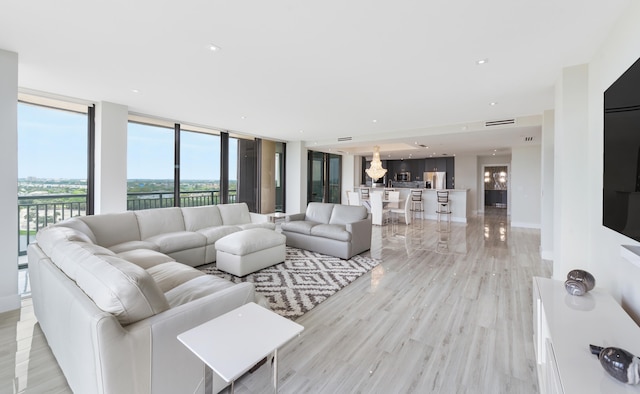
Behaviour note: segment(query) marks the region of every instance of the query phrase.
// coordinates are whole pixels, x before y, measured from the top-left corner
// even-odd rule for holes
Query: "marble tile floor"
[[[468,224],[452,223],[449,232],[438,232],[447,226],[430,220],[418,220],[409,226],[402,224],[374,226],[372,248],[367,254],[382,261],[380,265],[297,320],[306,330],[279,350],[279,390],[285,393],[538,393],[532,338],[531,276],[551,276],[551,263],[539,259],[540,230],[511,228],[505,209],[490,209],[481,216],[470,218]],[[0,393],[69,393],[69,389],[34,318],[30,298],[24,298],[22,310],[0,314],[0,339],[3,351],[0,355]],[[236,393],[272,393],[270,363],[266,363],[256,371],[239,379],[235,386]]]

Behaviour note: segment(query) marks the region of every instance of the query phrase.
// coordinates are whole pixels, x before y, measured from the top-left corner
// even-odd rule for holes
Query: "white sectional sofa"
[[[245,203],[193,208],[170,208],[73,218],[42,230],[37,235],[37,241],[28,246],[30,278],[35,314],[49,344],[72,390],[78,393],[190,393],[203,391],[203,363],[176,339],[178,334],[249,302],[266,305],[266,300],[256,295],[252,283],[237,284],[203,273],[191,267],[215,261],[215,241],[224,236],[248,228],[274,228],[264,216],[250,213]],[[215,375],[213,387],[218,391],[227,385]]]

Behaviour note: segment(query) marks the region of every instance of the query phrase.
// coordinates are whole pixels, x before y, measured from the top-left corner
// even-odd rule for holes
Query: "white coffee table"
[[[249,303],[178,335],[178,339],[205,363],[205,368],[209,368],[214,371],[227,382],[231,383],[231,393],[234,389],[234,381],[248,371],[251,367],[270,354],[274,353],[273,368],[273,382],[274,392],[278,390],[277,352],[278,348],[300,333],[304,327],[254,303]],[[206,388],[209,393],[210,388]]]
[[[280,219],[280,221],[284,221],[286,218],[286,217],[290,216],[289,214],[282,212],[274,212],[276,213],[272,213],[266,214],[266,215],[271,223],[277,223]]]

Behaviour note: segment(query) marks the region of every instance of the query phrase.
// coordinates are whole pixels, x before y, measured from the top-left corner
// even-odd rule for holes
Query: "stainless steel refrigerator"
[[[424,172],[423,177],[424,175],[425,188],[438,189],[446,189],[446,172]]]

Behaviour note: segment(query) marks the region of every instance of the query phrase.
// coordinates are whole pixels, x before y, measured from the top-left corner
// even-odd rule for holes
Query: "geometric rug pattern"
[[[217,269],[214,263],[201,268],[204,273],[218,276],[236,283],[245,282],[253,283],[256,291],[266,297],[273,311],[287,318],[294,320],[310,310],[379,264],[379,260],[357,255],[348,260],[296,248],[286,247],[286,261],[242,277],[237,277]]]

